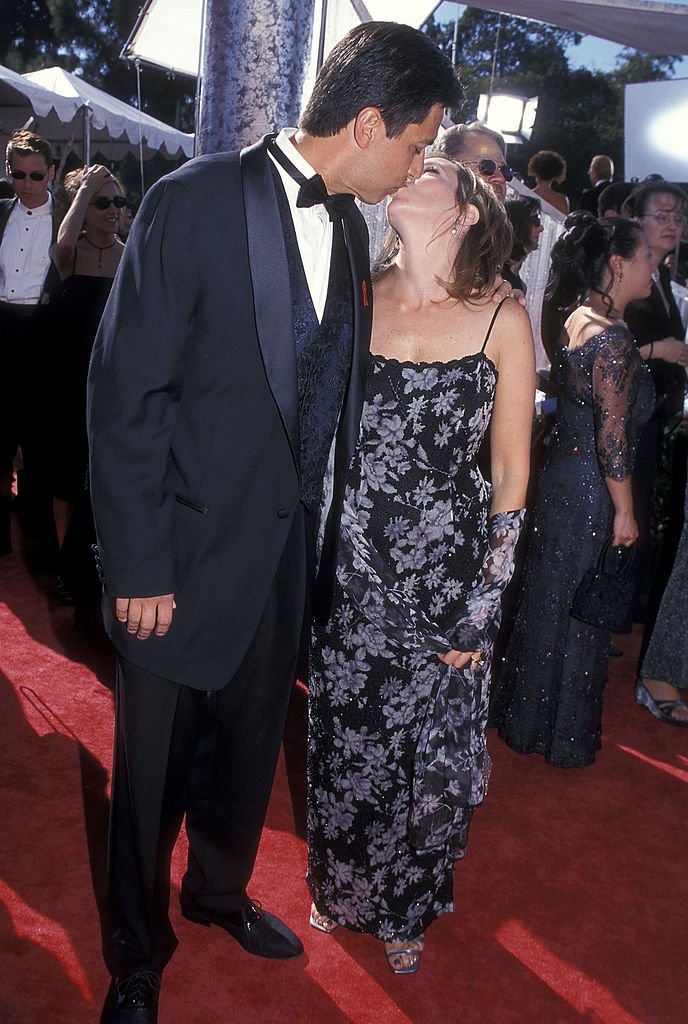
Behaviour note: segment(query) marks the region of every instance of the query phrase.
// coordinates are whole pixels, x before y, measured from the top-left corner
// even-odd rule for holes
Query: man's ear
[[[366,148],[382,135],[386,138],[386,128],[379,108],[372,106],[368,106],[359,111],[353,122],[353,133],[356,144],[361,148]]]

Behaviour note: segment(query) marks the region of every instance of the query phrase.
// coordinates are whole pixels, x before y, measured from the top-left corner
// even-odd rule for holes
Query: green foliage
[[[566,48],[581,41],[580,34],[520,18],[497,14],[467,7],[458,24],[456,61],[467,97],[465,105],[457,120],[475,120],[479,95],[488,92],[494,69],[494,91],[540,97],[534,132],[528,144],[509,146],[509,161],[525,177],[529,157],[539,149],[554,149],[567,160],[568,172],[564,190],[573,195],[588,185],[586,172],[592,155],[604,152],[613,158],[618,176],[623,175],[623,87],[626,83],[666,79],[671,74],[677,58],[647,56],[631,49],[620,52],[618,66],[611,74],[571,68],[566,53]],[[455,29],[454,22],[439,25],[432,20],[427,25],[427,32],[445,52],[451,55]]]

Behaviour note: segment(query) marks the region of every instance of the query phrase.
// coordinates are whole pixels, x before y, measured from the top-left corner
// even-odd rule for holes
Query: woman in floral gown
[[[613,546],[631,546],[639,536],[630,488],[636,441],[654,406],[654,391],[649,372],[622,317],[627,303],[650,293],[654,265],[652,254],[640,226],[622,218],[596,219],[586,211],[571,214],[553,252],[553,272],[563,307],[581,301],[565,323],[565,345],[561,346],[557,418],[539,484],[517,613],[495,696],[493,717],[505,742],[520,753],[541,753],[549,763],[561,767],[582,767],[592,763],[601,744],[601,721],[610,631],[574,620],[570,612],[575,592],[586,571],[596,563],[605,542],[611,537]]]
[[[440,914],[452,910],[452,864],[464,853],[471,814],[484,796],[489,768],[485,731],[492,643],[498,624],[501,592],[511,574],[513,550],[520,529],[529,467],[529,445],[534,393],[534,358],[528,314],[512,299],[495,306],[492,300],[498,269],[510,250],[510,231],[505,213],[488,184],[449,159],[429,156],[421,178],[396,192],[388,207],[389,222],[398,234],[398,250],[377,280],[368,385],[358,445],[349,470],[338,559],[337,584],[329,620],[314,629],[310,682],[309,778],[309,884],[313,898],[311,925],[327,933],[342,925],[383,939],[388,962],[395,974],[418,970],[425,930]],[[488,427],[491,431],[491,488],[481,476],[475,457]]]

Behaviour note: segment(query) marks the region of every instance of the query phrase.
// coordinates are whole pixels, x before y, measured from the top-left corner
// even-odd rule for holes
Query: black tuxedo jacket
[[[581,196],[578,204],[577,209],[582,210],[587,210],[592,213],[596,218],[598,215],[598,200],[603,190],[612,182],[608,181],[599,182],[594,186],[582,190]]]
[[[112,601],[105,601],[107,627],[116,646],[127,659],[160,675],[207,691],[224,686],[239,665],[258,624],[299,498],[299,427],[295,353],[288,266],[266,140],[240,153],[196,158],[152,187],[136,217],[96,341],[90,369],[88,406],[92,494],[106,598],[174,594],[177,606],[168,636],[137,641],[112,619]],[[357,210],[345,227],[354,291],[354,347],[349,382],[337,436],[334,491],[339,495],[358,434],[372,318],[367,229]],[[332,503],[330,535],[337,525],[339,500]]]
[[[45,303],[49,301],[50,297],[56,293],[60,286],[61,282],[59,274],[55,265],[51,262],[47,271],[41,303]],[[17,197],[13,198],[0,199],[0,245],[11,213],[18,201]],[[53,211],[52,242],[55,242],[59,225],[55,213],[55,206],[53,206]]]
[[[651,293],[648,298],[631,302],[626,308],[624,317],[639,346],[668,337],[683,339],[685,330],[670,284],[670,274],[667,267],[660,265],[659,274],[662,290],[667,300],[668,308],[661,296],[658,283],[653,281]],[[672,364],[660,359],[651,359],[648,364],[652,374],[656,392],[656,413],[667,418],[677,414],[682,410],[686,380],[685,369],[677,364]]]

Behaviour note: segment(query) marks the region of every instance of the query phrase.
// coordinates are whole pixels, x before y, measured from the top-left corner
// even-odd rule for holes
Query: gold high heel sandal
[[[338,923],[333,919],[326,915],[320,913],[313,902],[311,906],[309,923],[313,928],[326,934],[330,934],[338,928]]]
[[[407,940],[400,939],[396,941],[384,942],[385,955],[389,966],[393,973],[399,975],[407,975],[416,973],[420,968],[422,955],[424,947],[424,936],[422,935],[415,939]]]

